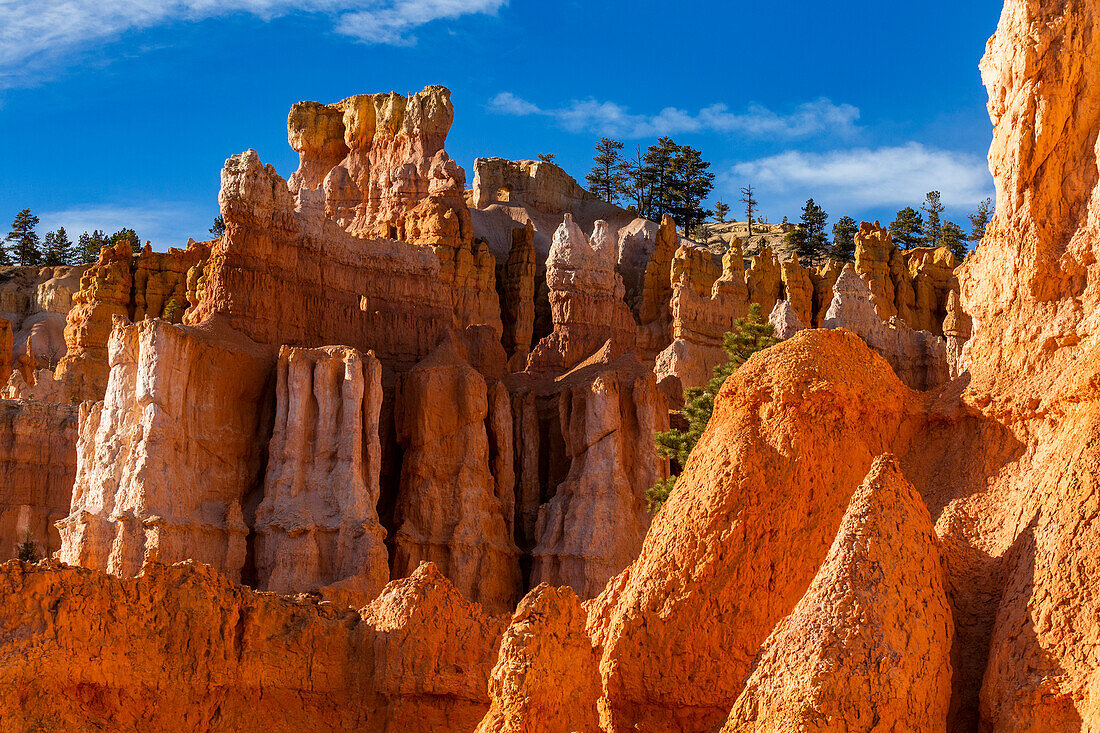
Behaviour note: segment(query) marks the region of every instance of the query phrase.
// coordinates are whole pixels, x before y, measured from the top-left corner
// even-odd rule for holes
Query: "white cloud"
[[[37,230],[41,236],[60,227],[64,227],[70,239],[75,242],[81,233],[99,229],[108,235],[124,228],[133,228],[144,243],[149,240],[154,250],[164,251],[169,247],[185,248],[189,236],[201,240],[209,238],[209,228],[218,208],[212,205],[208,211],[186,203],[149,201],[138,205],[94,204],[74,206],[66,209],[39,214],[40,221]]]
[[[563,108],[544,109],[510,92],[502,92],[489,101],[489,109],[497,113],[518,116],[542,115],[553,119],[566,130],[577,133],[591,133],[627,139],[702,132],[736,133],[757,137],[801,138],[825,133],[846,134],[853,132],[860,113],[857,107],[846,104],[837,105],[826,99],[803,104],[789,114],[780,114],[760,105],[750,105],[743,114],[733,113],[725,104],[714,104],[693,113],[670,106],[652,115],[631,113],[627,108],[612,102],[591,99],[575,101]]]
[[[365,42],[404,45],[415,43],[416,39],[410,32],[415,28],[435,20],[458,18],[463,15],[487,13],[495,14],[508,0],[394,0],[391,5],[381,4],[377,7],[347,13],[340,16],[336,27],[338,32]]]
[[[864,211],[878,207],[894,209],[908,205],[917,206],[929,190],[940,190],[948,207],[971,207],[992,193],[992,182],[985,160],[979,156],[932,148],[911,141],[906,145],[872,149],[864,148],[818,153],[794,151],[736,165],[720,179],[719,184],[731,191],[750,183],[760,192],[760,200],[769,202],[767,207],[790,215],[808,198],[812,197],[837,210]]]
[[[0,0],[0,88],[15,86],[33,81],[81,50],[117,39],[125,33],[180,21],[191,22],[243,12],[267,20],[293,13],[310,13],[330,16],[338,33],[362,42],[407,45],[415,43],[414,29],[437,20],[452,20],[464,15],[495,13],[509,0]]]

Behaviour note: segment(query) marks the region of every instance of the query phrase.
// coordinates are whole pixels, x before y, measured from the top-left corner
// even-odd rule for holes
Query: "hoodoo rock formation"
[[[591,237],[586,236],[569,214],[555,233],[546,265],[546,276],[554,327],[553,333],[541,341],[532,352],[528,365],[530,370],[564,372],[575,366],[610,340],[613,351],[618,354],[632,350],[637,338],[635,322],[624,300],[625,290],[621,276],[615,271],[616,257],[616,242],[606,222],[597,221]]]
[[[269,447],[262,501],[255,512],[257,588],[288,593],[334,585],[345,600],[353,593],[360,602],[347,605],[365,606],[389,580],[388,556],[383,541],[386,534],[377,517],[381,463],[379,420],[382,402],[381,365],[373,356],[344,347],[309,349],[285,347],[279,353],[274,431]]]
[[[77,469],[69,516],[58,522],[61,538],[60,561],[123,576],[137,576],[147,562],[171,563],[191,559],[208,564],[238,581],[245,563],[247,526],[243,517],[248,498],[261,479],[261,436],[270,430],[270,415],[264,398],[271,369],[267,350],[213,321],[198,328],[173,325],[155,318],[126,326],[119,320],[109,342],[111,369],[104,402],[81,404]]]
[[[394,572],[401,578],[424,561],[434,562],[465,596],[498,613],[512,609],[521,591],[518,555],[509,527],[514,501],[511,468],[506,475],[495,474],[490,446],[510,453],[511,431],[498,431],[500,425],[511,422],[508,399],[490,399],[491,392],[483,376],[468,363],[457,341],[448,339],[401,378],[400,397],[403,408],[397,424],[398,440],[404,450],[401,480],[402,491],[397,501]]]
[[[161,255],[106,248],[69,300],[65,354],[52,383],[30,368],[40,336],[28,333],[29,354],[12,354],[20,330],[39,312],[63,313],[66,272],[0,272],[0,366],[58,401],[0,400],[0,544],[12,551],[22,531],[61,560],[0,565],[0,729],[139,730],[603,731],[827,730],[1074,731],[1100,728],[1100,517],[1100,146],[1100,10],[1090,0],[1008,0],[981,66],[995,129],[990,158],[999,204],[982,243],[960,268],[946,249],[899,251],[880,225],[861,226],[854,266],[806,268],[763,247],[747,263],[737,238],[724,258],[677,236],[672,221],[643,223],[592,198],[551,164],[479,160],[472,193],[443,148],[453,115],[447,90],[352,97],[334,105],[296,104],[287,128],[302,163],[287,183],[252,150],[227,160],[219,200],[227,230],[218,240]],[[669,471],[652,443],[686,388],[701,384],[722,355],[721,337],[756,303],[793,336],[743,363],[716,397],[713,414],[664,506],[650,519],[645,493]]]

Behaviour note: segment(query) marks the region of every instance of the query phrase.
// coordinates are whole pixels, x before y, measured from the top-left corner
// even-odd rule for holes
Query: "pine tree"
[[[592,170],[587,174],[586,179],[590,192],[610,204],[616,203],[625,183],[625,179],[622,170],[622,158],[621,151],[624,147],[623,143],[603,136],[595,146],[596,153]]]
[[[556,158],[556,154],[552,153],[539,153],[537,157],[539,161],[548,163],[555,164]]]
[[[649,147],[645,156],[646,175],[650,182],[650,193],[649,218],[657,222],[667,213],[671,214],[675,203],[673,199],[673,189],[675,182],[674,160],[680,148],[670,137],[661,137],[657,144]]]
[[[683,225],[685,233],[693,231],[696,226],[712,213],[701,206],[713,188],[714,174],[709,171],[710,163],[703,160],[700,152],[690,146],[680,146],[677,151],[672,162],[673,177],[671,186],[670,213]]]
[[[958,261],[965,259],[968,250],[967,243],[967,237],[963,229],[952,221],[946,221],[943,225],[940,246],[946,247],[952,251]]]
[[[24,536],[24,540],[18,545],[17,552],[18,559],[24,562],[35,563],[40,559],[37,545],[34,541],[33,537],[28,530]]]
[[[828,249],[828,243],[825,232],[828,216],[824,210],[810,198],[802,209],[801,223],[799,227],[786,236],[786,240],[793,248],[803,266],[809,266],[826,256]]]
[[[927,192],[925,201],[921,208],[928,215],[924,223],[924,233],[923,242],[927,247],[941,247],[942,231],[942,220],[941,215],[945,208],[941,201],[941,193],[937,191]]]
[[[651,172],[646,165],[644,156],[639,146],[632,158],[624,158],[619,171],[625,176],[621,192],[623,196],[632,201],[638,216],[652,219],[650,208],[650,190],[652,183]]]
[[[889,232],[896,246],[904,250],[910,249],[920,245],[923,238],[924,226],[923,217],[910,206],[898,211],[895,220],[889,225]]]
[[[725,223],[725,219],[729,212],[730,208],[728,205],[721,200],[720,200],[715,203],[714,209],[714,213],[719,223]]]
[[[737,321],[734,331],[724,334],[723,347],[729,361],[714,367],[712,379],[703,387],[685,390],[685,406],[683,412],[688,424],[687,430],[673,429],[657,434],[656,441],[659,455],[673,461],[674,475],[648,490],[646,496],[649,511],[655,514],[663,505],[674,487],[677,473],[685,466],[690,454],[705,430],[713,412],[715,399],[727,379],[753,354],[778,343],[774,335],[774,328],[762,314],[760,305],[754,303],[750,307],[748,316]]]
[[[751,184],[740,188],[741,202],[745,207],[748,226],[748,235],[751,236],[753,232],[752,228],[753,220],[753,216],[756,212],[758,203],[754,196],[754,190]]]
[[[855,235],[859,229],[856,222],[851,216],[843,216],[833,225],[833,242],[831,256],[835,259],[842,262],[849,262],[854,261],[855,251]]]
[[[107,244],[114,246],[123,241],[128,241],[131,246],[133,254],[138,254],[142,251],[142,247],[140,238],[134,230],[130,228],[125,228],[116,232],[107,238]]]
[[[108,244],[107,240],[103,232],[99,230],[94,230],[91,234],[84,232],[78,239],[76,250],[76,257],[74,261],[78,264],[89,264],[97,262],[102,248]]]
[[[39,222],[39,218],[31,213],[29,209],[24,209],[18,213],[13,221],[11,230],[5,239],[9,260],[23,267],[41,264],[40,241],[35,229]]]
[[[225,225],[223,217],[220,213],[214,219],[211,227],[208,232],[215,238],[221,238],[225,232]]]
[[[47,266],[73,265],[73,246],[63,226],[56,231],[48,232],[43,239],[43,264]]]
[[[984,237],[988,225],[994,212],[994,207],[992,199],[987,197],[984,201],[980,203],[977,212],[968,215],[971,225],[971,233],[969,237],[969,241],[978,242]]]

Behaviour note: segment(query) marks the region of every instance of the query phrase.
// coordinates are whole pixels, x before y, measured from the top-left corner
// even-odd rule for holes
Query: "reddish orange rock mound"
[[[503,638],[497,663],[493,670],[489,685],[491,708],[477,729],[477,733],[599,733],[596,703],[600,693],[599,657],[585,632],[587,615],[578,598],[569,587],[554,588],[544,583],[535,588],[521,601]]]
[[[925,501],[905,479],[892,455],[875,460],[868,477],[853,496],[828,555],[805,596],[766,641],[762,655],[730,715],[723,733],[840,731],[851,733],[886,730],[945,731],[951,688],[950,648],[953,634],[951,614],[945,595],[937,545]]]
[[[370,607],[358,612],[303,597],[293,599],[252,592],[206,567],[189,562],[171,566],[150,565],[139,578],[121,579],[97,572],[47,563],[31,566],[15,561],[0,566],[0,625],[11,634],[0,668],[0,727],[4,730],[97,730],[158,732],[252,730],[472,731],[488,709],[487,683],[504,623],[464,600],[431,565],[422,566],[408,579],[390,584]]]
[[[723,387],[708,429],[692,455],[668,504],[659,513],[634,564],[612,581],[590,610],[590,632],[604,650],[601,668],[605,688],[604,723],[608,730],[705,730],[727,718],[760,647],[774,627],[803,597],[833,542],[850,499],[877,455],[903,447],[919,424],[921,408],[917,395],[902,385],[886,362],[848,332],[813,330],[752,357]]]

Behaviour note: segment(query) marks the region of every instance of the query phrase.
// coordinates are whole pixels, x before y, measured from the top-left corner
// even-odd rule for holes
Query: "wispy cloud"
[[[913,142],[901,146],[842,150],[823,153],[792,151],[735,165],[718,183],[731,190],[750,183],[760,191],[760,198],[785,211],[795,211],[806,198],[825,200],[833,207],[854,211],[863,211],[880,207],[916,206],[930,190],[939,190],[948,206],[969,207],[992,194],[992,181],[984,159],[976,155],[933,148]]]
[[[494,13],[507,4],[508,0],[0,0],[0,88],[17,86],[36,80],[84,49],[115,40],[130,31],[146,29],[175,22],[191,22],[240,13],[267,20],[293,13],[321,14],[331,18],[336,32],[359,42],[410,45],[416,42],[415,29],[434,21],[457,18],[464,15]]]
[[[613,102],[590,99],[574,101],[566,107],[545,109],[510,92],[501,92],[489,100],[488,107],[492,112],[516,116],[546,115],[568,131],[578,133],[590,133],[628,139],[701,132],[736,133],[756,137],[774,137],[788,139],[804,138],[826,133],[845,135],[853,132],[860,115],[858,108],[847,104],[835,104],[827,99],[804,103],[788,113],[781,114],[760,105],[750,105],[744,113],[734,113],[724,104],[713,104],[693,113],[670,106],[654,114],[639,114]]]
[[[79,205],[60,210],[41,213],[38,228],[40,236],[63,226],[73,242],[85,231],[90,232],[98,229],[108,234],[126,228],[134,229],[143,242],[150,241],[154,250],[164,251],[169,247],[185,247],[189,237],[201,240],[209,238],[209,228],[218,209],[214,204],[207,209],[183,202],[149,201],[138,205],[97,204]]]

